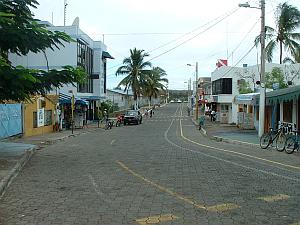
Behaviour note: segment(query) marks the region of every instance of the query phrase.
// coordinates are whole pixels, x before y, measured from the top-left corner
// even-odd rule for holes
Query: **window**
[[[78,85],[78,92],[88,93],[92,93],[93,91],[93,80],[91,76],[93,72],[93,50],[90,48],[84,43],[78,39],[77,42],[77,65],[83,67],[89,76],[88,77],[86,83]]]
[[[52,125],[52,110],[45,110],[44,122],[44,126],[47,126]]]
[[[232,94],[232,78],[223,78],[216,80],[212,82],[212,93],[213,95],[224,94]]]
[[[37,128],[37,112],[33,112],[33,128]]]

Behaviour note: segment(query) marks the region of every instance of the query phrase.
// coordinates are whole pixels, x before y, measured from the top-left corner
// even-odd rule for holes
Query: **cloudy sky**
[[[190,78],[195,80],[195,62],[199,63],[199,77],[209,76],[214,69],[217,59],[228,59],[230,66],[240,66],[244,64],[253,65],[257,63],[257,55],[260,49],[254,48],[250,51],[253,45],[253,41],[260,31],[260,9],[238,8],[238,4],[245,2],[241,0],[187,0],[183,1],[175,0],[154,0],[150,1],[144,0],[87,0],[83,1],[75,0],[68,0],[66,24],[71,25],[75,17],[80,17],[80,28],[95,40],[102,40],[107,45],[109,53],[116,58],[108,62],[108,88],[114,88],[123,77],[115,77],[115,70],[121,65],[123,58],[129,56],[129,49],[136,48],[144,50],[150,54],[149,58],[154,66],[159,66],[167,71],[170,89],[187,89],[186,81]],[[56,25],[63,25],[64,0],[40,0],[38,9],[34,10],[35,17],[41,20],[47,20]],[[285,1],[279,0],[266,0],[266,25],[274,27],[274,13],[278,4]],[[289,0],[288,3],[300,9],[300,0]],[[248,0],[251,6],[259,7],[259,0]],[[274,62],[278,62],[278,57],[275,56]],[[194,66],[186,66],[190,63]]]

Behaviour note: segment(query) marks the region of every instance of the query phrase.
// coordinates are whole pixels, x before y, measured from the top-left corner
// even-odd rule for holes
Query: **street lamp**
[[[239,4],[239,7],[253,8],[260,9],[261,11],[261,33],[260,37],[261,49],[261,67],[260,86],[260,90],[259,117],[259,134],[260,138],[262,136],[264,132],[265,112],[265,98],[266,94],[265,83],[265,0],[260,0],[260,7],[250,7],[250,6],[248,2],[241,4]]]
[[[195,112],[195,120],[198,121],[198,110],[199,112],[198,105],[198,99],[199,101],[198,92],[198,62],[196,62],[195,70],[196,72],[196,83],[195,87],[196,85],[195,90],[195,102],[196,100],[195,107],[196,107]],[[194,66],[191,64],[187,64],[187,66]]]

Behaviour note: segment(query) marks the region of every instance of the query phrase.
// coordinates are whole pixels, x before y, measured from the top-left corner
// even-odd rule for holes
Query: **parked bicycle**
[[[285,132],[286,132],[284,124],[281,122],[279,122],[278,129],[276,129],[270,128],[270,131],[266,133],[264,133],[260,139],[260,146],[262,149],[266,149],[276,141],[276,150],[281,152],[284,151],[285,147],[286,137]]]
[[[293,135],[288,138],[287,139],[285,145],[285,152],[289,154],[293,153],[295,151],[299,151],[299,143],[300,145],[298,135],[300,132],[299,130],[294,130],[293,133]]]

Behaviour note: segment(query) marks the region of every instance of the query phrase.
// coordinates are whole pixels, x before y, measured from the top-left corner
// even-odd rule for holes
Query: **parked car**
[[[142,116],[139,110],[130,110],[126,111],[124,118],[124,125],[131,124],[135,124],[137,125],[142,123]]]

